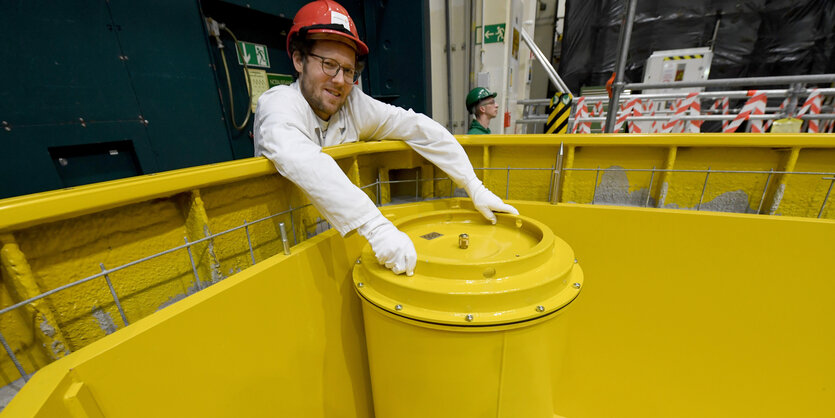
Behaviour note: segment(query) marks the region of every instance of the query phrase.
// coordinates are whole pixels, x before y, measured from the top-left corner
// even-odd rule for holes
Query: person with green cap
[[[483,134],[490,134],[489,124],[490,120],[496,117],[498,113],[498,105],[495,99],[498,93],[491,92],[487,89],[482,87],[476,87],[469,92],[466,99],[467,110],[475,116],[469,128],[468,135]]]

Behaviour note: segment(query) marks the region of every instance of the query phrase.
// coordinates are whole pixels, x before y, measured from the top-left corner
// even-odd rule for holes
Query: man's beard
[[[334,88],[334,90],[340,90],[342,94],[334,107],[333,102],[327,100],[327,93],[323,89],[323,85],[317,90],[312,81],[302,76],[301,83],[301,90],[303,95],[316,114],[321,118],[321,114],[328,115],[328,118],[340,110],[347,100],[348,94],[341,91],[340,89]]]

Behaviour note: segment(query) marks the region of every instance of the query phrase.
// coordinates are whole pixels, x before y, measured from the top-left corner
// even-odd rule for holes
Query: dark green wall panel
[[[81,2],[0,2],[0,119],[10,124],[10,131],[0,130],[0,198],[60,188],[66,184],[49,154],[49,148],[130,140],[136,153],[138,172],[148,173],[229,160],[233,157],[198,1],[99,1]],[[79,158],[75,164],[90,164],[88,168],[73,167],[77,173],[91,173],[77,178],[96,178],[104,163],[94,158]],[[98,180],[109,179],[133,171],[117,169],[110,176],[103,172]]]
[[[420,1],[369,1],[365,3],[366,41],[370,49],[368,68],[368,89],[371,95],[395,105],[431,116],[431,95],[428,17],[428,0]]]
[[[224,23],[243,41],[267,45],[270,56],[270,73],[293,74],[285,48],[286,35],[296,11],[308,1],[230,0],[97,0],[59,2],[0,0],[0,121],[8,122],[8,129],[0,128],[0,198],[61,188],[66,185],[162,171],[252,156],[251,120],[242,131],[235,130],[230,122],[227,83],[216,42],[206,34],[204,15]],[[424,27],[427,22],[427,1],[405,2],[346,0],[341,2],[353,17],[360,35],[372,49],[363,78],[363,89],[372,96],[421,112],[429,111],[428,49]],[[231,37],[223,31],[222,38],[228,62],[238,123],[244,118],[247,101],[243,71],[236,58]],[[72,166],[60,166],[51,151],[66,154]],[[118,144],[119,154],[108,155],[110,144]]]
[[[155,0],[142,2],[122,0],[110,2],[114,21],[120,29],[116,34],[124,54],[127,58],[126,64],[142,116],[148,121],[147,129],[150,142],[155,154],[159,170],[168,170],[229,160],[233,157],[226,132],[204,29],[197,2]]]
[[[105,2],[3,1],[0,13],[0,102],[0,118],[15,126],[74,123],[80,118],[93,121],[109,121],[127,119],[137,120],[137,105],[132,93],[117,41],[113,34],[108,8]]]

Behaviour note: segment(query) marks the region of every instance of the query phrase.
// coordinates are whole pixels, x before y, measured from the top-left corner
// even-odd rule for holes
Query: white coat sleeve
[[[351,182],[331,156],[322,152],[322,148],[312,141],[308,135],[317,135],[308,131],[309,106],[296,90],[286,88],[278,94],[271,94],[259,100],[256,117],[256,152],[271,160],[280,174],[294,183],[304,191],[318,210],[343,236],[381,213],[367,195]]]
[[[356,119],[363,122],[359,128],[360,132],[360,138],[374,140],[403,140],[419,154],[446,172],[459,187],[463,187],[477,177],[465,151],[455,138],[440,124],[425,115],[381,102],[360,92],[352,109],[356,112]]]

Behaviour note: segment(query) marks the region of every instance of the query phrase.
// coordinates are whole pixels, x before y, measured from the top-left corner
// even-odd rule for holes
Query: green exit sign
[[[505,31],[506,27],[504,23],[500,23],[502,24],[487,25],[484,27],[483,34],[485,44],[490,43],[499,43],[504,42],[505,36]]]
[[[242,65],[246,60],[247,66],[269,68],[270,65],[267,46],[248,42],[239,41],[237,50],[238,63]]]

